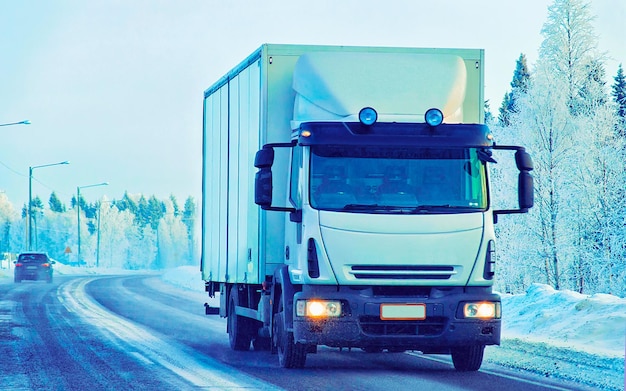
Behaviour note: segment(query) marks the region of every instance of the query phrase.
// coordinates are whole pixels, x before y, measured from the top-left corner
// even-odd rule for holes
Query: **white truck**
[[[484,52],[477,49],[450,49],[285,45],[265,44],[205,91],[203,130],[202,275],[209,297],[219,297],[219,308],[205,305],[205,313],[226,317],[230,346],[236,350],[269,349],[278,354],[280,367],[303,368],[308,353],[316,353],[318,346],[361,349],[370,352],[417,350],[427,354],[450,354],[456,370],[474,371],[480,368],[485,346],[500,343],[501,300],[492,290],[496,262],[494,224],[499,214],[526,213],[533,204],[532,160],[522,147],[496,145],[484,119]],[[517,187],[519,207],[495,211],[491,205],[488,164],[496,163],[491,152],[496,149],[510,150],[519,170]]]

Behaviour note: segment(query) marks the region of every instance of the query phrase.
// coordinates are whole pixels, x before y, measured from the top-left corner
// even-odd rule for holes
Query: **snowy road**
[[[477,373],[455,372],[446,356],[427,357],[416,353],[400,354],[371,354],[320,348],[320,354],[309,356],[306,367],[301,370],[279,369],[276,357],[267,352],[236,352],[229,349],[224,319],[202,315],[205,297],[202,293],[182,290],[165,283],[157,276],[58,277],[54,285],[37,282],[14,284],[6,280],[0,282],[0,376],[3,390],[132,390],[192,390],[199,389],[222,390],[267,390],[276,389],[299,390],[387,390],[395,388],[453,390],[588,390],[584,387],[511,371],[488,363]]]

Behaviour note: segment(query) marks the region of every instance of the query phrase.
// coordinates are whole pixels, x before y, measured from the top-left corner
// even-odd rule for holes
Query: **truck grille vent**
[[[452,275],[457,274],[453,266],[423,265],[353,265],[349,273],[353,275],[356,279],[374,279],[421,280],[445,280],[450,279]]]
[[[415,286],[372,286],[373,295],[376,297],[384,296],[387,297],[391,296],[410,297],[424,297],[428,298],[430,295],[431,287]]]
[[[359,323],[362,329],[365,334],[378,336],[382,335],[405,336],[432,336],[439,335],[443,332],[446,322],[446,318],[442,317],[430,317],[425,320],[406,320],[384,321],[375,316],[364,316],[359,318]]]

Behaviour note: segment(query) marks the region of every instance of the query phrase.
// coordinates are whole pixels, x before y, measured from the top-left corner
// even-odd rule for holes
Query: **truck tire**
[[[468,346],[457,348],[453,348],[451,351],[451,355],[454,366],[457,371],[478,371],[482,363],[485,346],[483,345],[479,345],[477,346]]]
[[[246,351],[250,349],[251,337],[249,330],[247,319],[235,313],[237,291],[234,288],[229,302],[229,309],[227,322],[230,346],[234,351]]]
[[[274,335],[274,343],[276,347],[278,355],[280,367],[287,368],[303,368],[306,362],[307,346],[305,345],[294,342],[293,332],[286,331],[283,312],[275,314],[273,327]]]

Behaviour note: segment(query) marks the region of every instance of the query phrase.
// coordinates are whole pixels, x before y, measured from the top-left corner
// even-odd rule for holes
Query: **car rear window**
[[[23,263],[44,263],[48,261],[46,255],[42,254],[21,254],[17,260]]]

